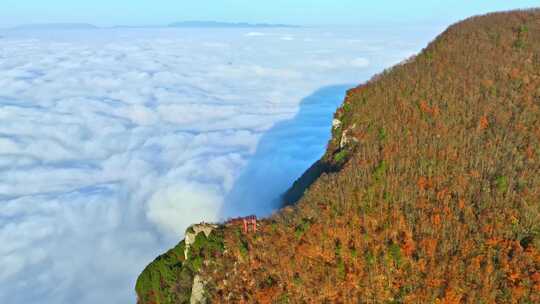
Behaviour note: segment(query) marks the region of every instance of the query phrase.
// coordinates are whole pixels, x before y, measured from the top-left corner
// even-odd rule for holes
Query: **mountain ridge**
[[[83,29],[85,30],[94,29],[98,29],[100,28],[92,24],[84,23],[43,23],[39,24],[25,24],[14,27],[12,30],[79,30]]]
[[[290,205],[266,219],[258,220],[257,233],[245,233],[234,223],[221,224],[208,234],[196,233],[197,225],[188,229],[189,247],[184,241],[151,263],[139,277],[136,288],[139,303],[470,303],[540,303],[540,141],[540,9],[475,16],[451,26],[415,57],[376,76],[366,83],[350,90],[343,104],[336,112],[330,141],[325,154],[288,192]]]
[[[259,23],[235,22],[230,22],[208,21],[199,21],[195,20],[193,21],[184,21],[172,23],[168,25],[168,27],[183,28],[298,28],[301,26],[281,24]]]
[[[259,23],[237,22],[203,21],[192,20],[194,21],[185,21],[175,22],[165,25],[154,25],[150,26],[140,25],[118,25],[107,27],[102,27],[87,23],[45,23],[23,24],[10,28],[10,30],[85,30],[106,29],[113,28],[111,29],[132,28],[249,28],[300,28],[302,26],[285,24]]]

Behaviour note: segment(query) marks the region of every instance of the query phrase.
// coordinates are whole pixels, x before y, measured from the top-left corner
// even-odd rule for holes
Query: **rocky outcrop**
[[[204,233],[206,237],[209,237],[212,231],[218,227],[218,226],[214,224],[203,223],[201,224],[196,224],[189,227],[186,232],[185,237],[185,246],[184,251],[185,259],[188,259],[188,255],[190,248],[190,247],[195,241],[198,234],[202,232]]]
[[[340,145],[340,149],[343,149],[350,145],[350,144],[358,142],[357,138],[353,136],[353,132],[356,127],[356,124],[353,124],[351,127],[343,131],[341,138]]]
[[[195,243],[197,236],[203,232],[207,239],[213,231],[219,227],[214,224],[203,223],[190,226],[187,230],[185,236],[185,242],[184,255],[186,260],[188,260],[191,247],[191,245]],[[203,304],[207,302],[204,295],[204,282],[200,276],[196,274],[193,280],[191,291],[190,304]]]
[[[341,127],[342,123],[341,120],[337,119],[333,119],[332,124],[333,129],[335,130]]]
[[[192,291],[190,300],[190,304],[203,304],[207,303],[207,300],[206,300],[204,288],[205,284],[201,277],[198,275],[196,275],[193,282]]]
[[[144,270],[137,280],[136,289],[138,297],[138,303],[160,303],[198,304],[207,302],[205,288],[206,284],[202,276],[202,268],[212,264],[217,257],[221,256],[224,250],[223,231],[218,225],[203,223],[190,226],[185,233],[185,239],[172,249],[157,258]]]

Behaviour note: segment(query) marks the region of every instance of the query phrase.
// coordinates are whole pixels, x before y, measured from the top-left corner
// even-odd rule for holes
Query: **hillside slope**
[[[326,153],[312,172],[297,183],[290,196],[295,199],[304,187],[311,185],[297,203],[260,222],[258,232],[246,234],[237,225],[221,225],[200,233],[201,227],[195,226],[188,231],[187,240],[150,264],[140,276],[136,288],[140,303],[183,303],[207,301],[213,303],[540,303],[540,10],[490,14],[472,18],[450,27],[416,57],[377,76],[367,83],[349,91],[346,100],[336,113],[333,134]]]

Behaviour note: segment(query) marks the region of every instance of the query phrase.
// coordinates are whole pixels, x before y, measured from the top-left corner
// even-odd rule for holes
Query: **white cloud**
[[[275,199],[322,153],[329,134],[332,113],[347,88],[366,79],[402,55],[419,49],[426,42],[411,34],[415,42],[404,48],[402,42],[357,33],[317,29],[273,30],[273,34],[231,30],[226,32],[146,29],[89,31],[82,34],[6,32],[0,50],[0,230],[0,303],[134,303],[134,283],[141,270],[158,254],[177,243],[186,227],[193,222],[218,220],[224,216],[247,213],[267,214],[276,208]],[[393,50],[397,44],[400,51],[376,52],[379,48]],[[350,43],[361,34],[363,43]]]
[[[336,57],[338,58],[333,58],[317,59],[313,61],[313,65],[320,68],[327,69],[341,69],[339,70],[350,68],[365,68],[370,66],[370,60],[366,58],[360,57],[352,59],[348,59],[342,58]]]
[[[265,36],[266,34],[259,32],[250,32],[244,35],[247,37],[250,37]]]
[[[364,58],[356,58],[351,61],[351,65],[355,67],[365,67],[369,66],[370,62],[368,59]]]
[[[162,189],[155,193],[150,199],[147,212],[148,219],[157,224],[168,232],[172,232],[180,235],[184,233],[183,228],[193,223],[193,221],[199,222],[204,221],[216,221],[219,217],[219,210],[223,200],[220,194],[220,189],[202,184],[197,184],[186,181],[180,181],[176,184],[172,184],[168,188]]]

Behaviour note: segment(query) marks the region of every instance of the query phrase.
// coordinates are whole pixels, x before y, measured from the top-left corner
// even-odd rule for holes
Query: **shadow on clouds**
[[[299,176],[323,155],[327,143],[330,137],[332,117],[336,109],[343,101],[346,91],[355,85],[349,84],[322,87],[301,101],[298,113],[291,119],[277,123],[261,137],[255,153],[236,181],[231,190],[226,197],[220,213],[222,219],[253,214],[260,216],[266,216],[278,209],[283,205],[281,197]]]

